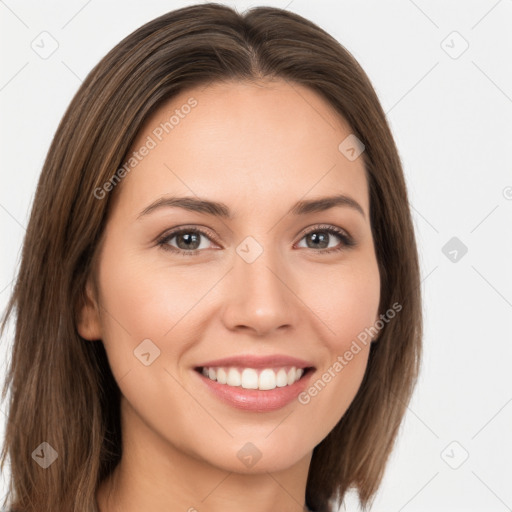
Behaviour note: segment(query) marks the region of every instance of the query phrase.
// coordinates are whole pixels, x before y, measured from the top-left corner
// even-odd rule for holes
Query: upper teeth
[[[270,368],[258,370],[250,368],[239,369],[232,367],[227,368],[223,367],[212,368],[202,367],[202,374],[210,379],[226,385],[248,389],[271,390],[277,387],[282,387],[293,384],[301,378],[304,372],[303,368],[288,367],[290,368],[281,368],[277,370]]]

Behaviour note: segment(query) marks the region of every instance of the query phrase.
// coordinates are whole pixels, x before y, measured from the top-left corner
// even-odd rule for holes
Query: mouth
[[[310,361],[283,354],[258,355],[254,354],[242,354],[213,360],[205,361],[192,368],[198,377],[201,386],[205,386],[212,396],[233,407],[244,411],[261,412],[268,412],[275,411],[292,404],[300,393],[307,387],[316,369]]]
[[[202,366],[194,368],[194,370],[208,379],[217,383],[228,387],[239,388],[250,390],[271,391],[277,388],[285,388],[293,385],[307,376],[314,371],[315,367],[283,366],[277,367],[257,368],[234,366]]]

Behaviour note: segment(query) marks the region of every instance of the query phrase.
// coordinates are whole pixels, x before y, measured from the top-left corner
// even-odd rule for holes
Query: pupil
[[[321,234],[313,233],[311,236],[313,243],[314,241],[314,246],[318,247],[319,245],[317,242],[320,242],[320,244],[323,242],[325,243],[326,241],[326,233],[322,232],[319,233]],[[323,248],[327,247],[327,245],[322,245]]]
[[[186,249],[189,250],[191,249],[190,245],[193,244],[197,243],[197,234],[184,234],[179,237],[185,241]],[[192,249],[197,248],[196,246]]]

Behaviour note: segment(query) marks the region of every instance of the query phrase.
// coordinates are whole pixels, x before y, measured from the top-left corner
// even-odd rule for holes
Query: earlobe
[[[77,331],[82,338],[93,341],[94,340],[99,340],[102,338],[101,331],[101,327],[98,303],[91,280],[89,279],[86,284],[81,304],[77,313]]]

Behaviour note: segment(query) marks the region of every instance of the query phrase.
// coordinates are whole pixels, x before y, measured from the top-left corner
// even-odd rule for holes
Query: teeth
[[[205,368],[202,368],[202,374],[210,379],[229,386],[237,387],[241,387],[245,389],[271,390],[277,387],[282,387],[293,384],[301,378],[304,372],[302,368],[289,367],[276,370],[271,368],[259,370],[248,368],[240,369],[232,367],[226,368],[222,367],[214,368]]]
[[[226,371],[222,368],[218,368],[217,373],[217,382],[221,383],[222,384],[226,384],[227,382],[227,376]]]
[[[234,386],[234,387],[242,385],[241,384],[241,376],[239,372],[234,368],[230,368],[227,375],[227,385]],[[215,379],[210,379],[213,380]]]
[[[259,384],[259,380],[258,373],[253,369],[247,368],[243,370],[241,377],[241,384],[243,388],[248,389],[258,389]]]
[[[277,374],[276,377],[276,386],[279,387],[283,387],[287,385],[288,385],[288,377],[286,372],[284,369],[280,369]]]
[[[261,373],[259,377],[259,384],[258,389],[265,390],[273,390],[276,386],[276,376],[275,372],[271,369],[264,369]]]

